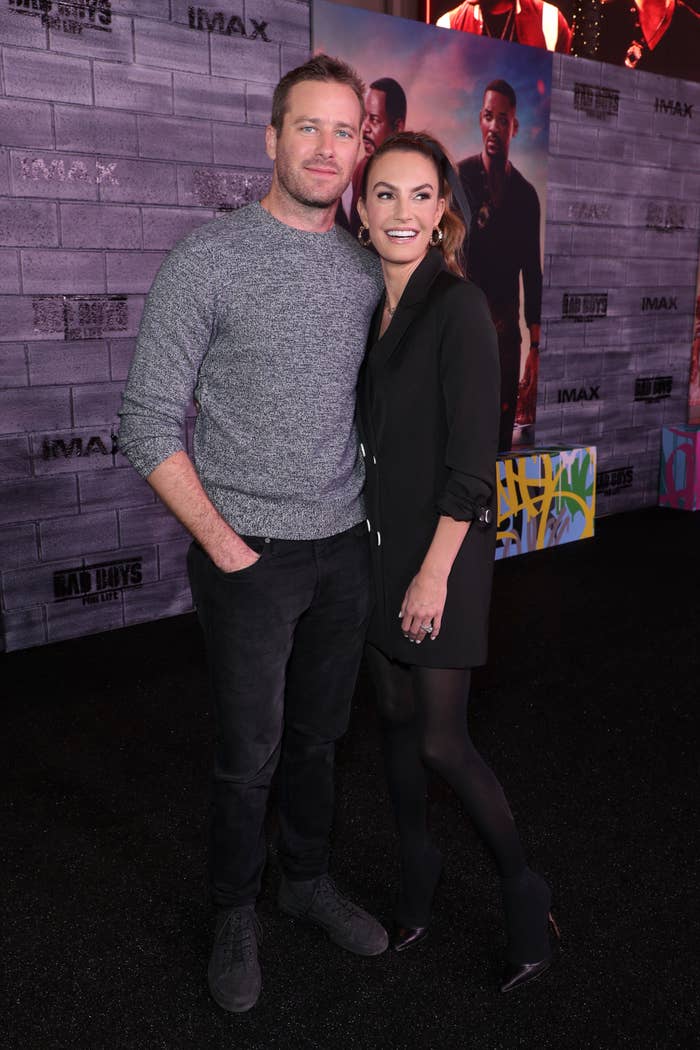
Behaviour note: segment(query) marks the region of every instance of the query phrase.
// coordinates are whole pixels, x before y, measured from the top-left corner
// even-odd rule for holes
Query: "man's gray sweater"
[[[193,395],[198,406],[193,445],[193,462],[206,493],[227,522],[239,533],[298,539],[320,538],[342,531],[361,520],[363,472],[354,421],[356,381],[370,319],[382,287],[378,260],[335,226],[327,234],[295,230],[272,217],[260,204],[253,204],[197,229],[176,246],[166,258],[149,293],[123,399],[119,437],[121,449],[144,477],[183,446],[182,433],[185,415]]]

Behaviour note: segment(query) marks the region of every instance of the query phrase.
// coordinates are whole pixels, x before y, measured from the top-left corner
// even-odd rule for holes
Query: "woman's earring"
[[[363,224],[359,228],[357,234],[357,238],[360,244],[364,247],[368,247],[371,243],[371,241],[368,228]]]
[[[431,246],[436,247],[442,242],[443,238],[443,230],[438,226],[433,229],[431,236],[430,241]]]

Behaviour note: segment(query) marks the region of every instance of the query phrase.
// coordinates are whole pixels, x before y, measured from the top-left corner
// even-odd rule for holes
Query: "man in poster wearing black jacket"
[[[518,129],[515,91],[505,80],[494,80],[486,86],[480,117],[483,146],[481,153],[465,159],[458,166],[459,175],[472,210],[472,220],[467,243],[468,275],[486,294],[498,335],[501,370],[501,421],[498,451],[511,451],[520,377],[520,306],[519,279],[523,280],[525,321],[529,330],[530,342],[521,391],[521,404],[524,421],[533,421],[537,381],[542,281],[540,246],[540,208],[536,190],[509,161],[510,142]]]

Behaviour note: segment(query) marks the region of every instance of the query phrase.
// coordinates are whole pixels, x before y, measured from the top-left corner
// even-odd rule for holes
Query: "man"
[[[529,351],[523,378],[523,393],[533,418],[538,366],[542,280],[540,253],[540,208],[536,191],[509,160],[510,143],[518,131],[515,91],[507,82],[499,79],[487,84],[480,113],[480,123],[483,145],[481,153],[459,162],[458,172],[472,210],[472,220],[467,245],[469,275],[486,294],[498,335],[501,366],[501,417],[499,452],[511,450],[518,396],[521,339],[519,318],[520,310],[519,279],[522,273],[525,319],[530,338]]]
[[[347,65],[321,54],[283,77],[274,93],[265,147],[274,164],[270,191],[264,199],[197,229],[169,253],[149,294],[121,410],[120,446],[167,506],[194,536],[187,560],[193,594],[208,650],[215,734],[210,870],[213,900],[218,910],[208,977],[211,994],[224,1009],[239,1012],[253,1007],[261,989],[255,905],[266,855],[263,823],[272,776],[277,768],[281,878],[278,902],[283,911],[321,926],[338,945],[364,956],[383,952],[387,933],[372,917],[341,895],[327,873],[333,802],[334,743],[346,729],[369,607],[368,543],[361,496],[363,475],[354,423],[355,386],[369,321],[381,289],[378,262],[334,225],[335,208],[356,164],[363,113],[363,85]],[[181,444],[180,431],[193,391],[198,408],[192,462]]]
[[[574,42],[574,50],[577,54],[653,73],[696,81],[700,80],[700,15],[692,4],[676,0],[611,0],[600,5],[598,32],[588,41],[577,33]]]
[[[405,92],[399,83],[391,77],[385,77],[374,81],[369,87],[364,99],[365,117],[362,127],[362,142],[364,149],[347,190],[343,193],[342,206],[338,210],[336,221],[356,236],[361,223],[357,210],[357,201],[361,194],[362,180],[367,159],[390,135],[405,130],[407,105]]]
[[[441,16],[436,23],[437,27],[448,28],[569,54],[571,46],[572,32],[564,16],[556,6],[542,0],[479,0],[466,0],[457,7]]]

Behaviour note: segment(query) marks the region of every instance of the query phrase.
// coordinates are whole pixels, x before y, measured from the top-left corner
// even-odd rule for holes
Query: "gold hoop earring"
[[[360,244],[364,247],[368,247],[371,243],[371,241],[368,228],[363,224],[359,228],[357,234],[357,238]]]
[[[442,242],[443,238],[443,230],[438,226],[433,229],[430,240],[430,246],[436,247]]]

